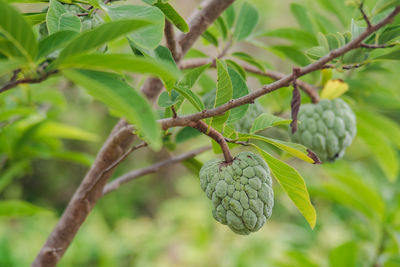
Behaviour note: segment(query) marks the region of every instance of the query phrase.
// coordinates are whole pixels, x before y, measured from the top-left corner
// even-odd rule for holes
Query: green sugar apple
[[[306,104],[301,106],[298,116],[299,122],[298,129],[294,134],[290,133],[292,140],[295,142],[301,143],[316,153],[322,162],[330,161],[334,161],[344,155],[345,150],[351,143],[356,134],[356,119],[353,112],[346,102],[340,99],[329,100],[327,99],[323,99],[317,104]]]
[[[264,112],[264,110],[262,106],[259,102],[254,102],[254,104],[250,104],[246,113],[240,120],[235,123],[235,129],[240,132],[247,133],[249,132],[255,119]],[[207,93],[203,96],[203,101],[206,109],[212,109],[214,106],[216,91],[215,89]]]
[[[258,231],[271,216],[274,203],[271,175],[268,166],[260,156],[250,152],[241,152],[236,156],[231,164],[228,164],[223,161],[214,159],[209,161],[204,164],[200,171],[200,184],[202,189],[206,194],[208,198],[212,200],[213,205],[213,209],[212,213],[215,219],[221,223],[229,226],[235,233],[245,235]]]

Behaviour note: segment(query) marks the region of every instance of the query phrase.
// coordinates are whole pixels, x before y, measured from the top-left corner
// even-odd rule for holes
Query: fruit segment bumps
[[[301,106],[298,116],[299,123],[298,126],[298,130],[293,134],[290,133],[293,141],[304,145],[316,153],[322,162],[331,161],[331,162],[342,157],[346,149],[351,143],[356,134],[356,119],[354,114],[350,107],[342,100],[338,98],[333,100],[323,99],[317,104],[306,104]]]
[[[202,189],[206,194],[208,198],[212,200],[213,206],[213,215],[215,219],[221,223],[229,226],[235,233],[245,235],[258,231],[271,216],[274,203],[271,175],[268,166],[260,156],[250,152],[241,152],[236,156],[231,164],[218,160],[211,160],[205,163],[200,171],[200,184]]]

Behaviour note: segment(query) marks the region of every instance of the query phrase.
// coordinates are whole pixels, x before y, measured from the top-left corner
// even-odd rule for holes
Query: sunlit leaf
[[[309,196],[305,182],[301,175],[294,168],[287,164],[273,157],[269,154],[260,148],[253,144],[252,146],[255,147],[267,163],[272,173],[282,187],[299,210],[305,218],[309,224],[311,228],[315,227],[317,215],[315,209],[312,204]]]
[[[13,7],[8,4],[2,0],[0,0],[0,33],[4,35],[7,40],[11,42],[18,51],[26,58],[31,61],[35,58],[38,50],[38,46],[37,42],[36,37],[31,26],[19,12]]]
[[[90,94],[103,103],[115,113],[124,118],[129,122],[135,125],[135,127],[154,150],[160,149],[162,144],[160,127],[156,120],[156,117],[150,105],[145,97],[129,86],[127,83],[123,82],[119,76],[109,73],[85,70],[64,70],[63,73],[67,78],[84,87],[87,91]]]

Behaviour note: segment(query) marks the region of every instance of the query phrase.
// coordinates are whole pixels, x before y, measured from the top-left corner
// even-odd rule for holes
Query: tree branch
[[[82,224],[98,200],[102,195],[103,188],[116,166],[115,162],[119,162],[126,154],[126,151],[133,142],[135,137],[132,133],[132,127],[128,126],[122,128],[111,137],[106,142],[101,149],[95,161],[78,188],[74,194],[62,216],[34,261],[32,267],[55,266],[63,255]]]
[[[252,73],[257,75],[269,77],[275,80],[279,80],[286,76],[285,74],[275,71],[270,70],[262,71],[255,67],[246,63],[242,63],[240,64],[246,72]],[[199,67],[213,62],[212,67],[216,67],[215,63],[212,59],[202,58],[195,58],[181,61],[179,65],[181,69],[186,69]],[[313,103],[319,103],[319,96],[316,88],[313,86],[301,80],[297,80],[297,83],[302,90],[310,97]]]
[[[368,44],[362,43],[361,42],[360,47],[371,49],[386,48],[388,48],[393,47],[397,45],[398,45],[398,43],[390,44]]]
[[[372,26],[371,22],[370,21],[363,8],[363,3],[361,3],[359,9],[367,25],[367,26],[369,30]]]
[[[121,176],[121,177],[117,178],[106,185],[103,190],[103,196],[111,192],[116,190],[123,184],[152,173],[159,172],[160,168],[175,164],[190,158],[192,158],[212,148],[208,146],[209,147],[204,147],[172,157],[159,162],[147,167],[137,170],[132,171]]]
[[[262,88],[247,95],[233,100],[218,107],[189,115],[178,117],[180,118],[170,118],[159,120],[163,129],[167,129],[176,126],[183,126],[188,125],[191,121],[195,121],[220,115],[231,109],[235,108],[235,107],[253,102],[256,98],[281,88],[287,86],[296,78],[300,77],[317,70],[324,68],[325,65],[332,60],[346,53],[351,50],[358,48],[364,39],[368,37],[372,33],[377,30],[390,23],[399,12],[400,14],[400,6],[397,6],[389,15],[378,23],[368,28],[356,38],[342,47],[331,51],[331,52],[313,63],[299,69],[297,77],[291,73],[272,83],[264,86]]]
[[[32,267],[55,266],[61,258],[72,241],[79,229],[94,206],[102,195],[103,189],[107,181],[115,168],[110,169],[102,175],[102,178],[96,182],[98,175],[110,166],[122,156],[127,151],[134,140],[135,136],[132,132],[133,128],[127,125],[126,121],[120,120],[114,128],[107,140],[97,155],[94,163],[73,196],[60,219],[32,264]],[[208,0],[203,11],[197,11],[189,23],[191,30],[189,33],[179,39],[179,44],[185,46],[185,51],[182,51],[181,58],[206,29],[234,0]],[[162,84],[158,79],[150,78],[141,89],[143,93],[153,101],[162,89]],[[206,27],[200,25],[205,22]],[[86,192],[88,188],[92,189],[88,192]],[[91,186],[95,181],[95,186]],[[197,15],[202,17],[196,18]],[[153,81],[157,80],[160,82]]]
[[[16,70],[13,75],[13,76],[8,83],[7,83],[1,88],[0,89],[0,93],[4,92],[17,86],[20,84],[24,84],[29,83],[33,84],[34,83],[40,83],[45,80],[49,77],[53,75],[58,73],[58,70],[54,70],[47,72],[44,73],[40,76],[36,78],[23,78],[18,80],[14,79],[16,78],[16,74],[18,70]]]
[[[164,32],[167,46],[171,52],[172,55],[175,60],[179,60],[178,59],[180,56],[180,48],[179,43],[178,45],[175,38],[175,34],[173,25],[167,18],[165,21],[165,27]]]
[[[194,121],[189,122],[187,126],[189,126],[209,136],[215,140],[220,146],[222,150],[225,160],[226,163],[230,164],[233,160],[233,158],[230,152],[229,147],[223,135],[211,127],[209,126],[204,122],[199,120],[199,121],[194,122]]]
[[[191,17],[189,24],[190,32],[186,34],[182,34],[178,37],[178,41],[181,47],[182,51],[182,57],[189,49],[194,43],[197,39],[219,16],[227,7],[232,4],[236,0],[209,0],[205,2],[205,3],[203,8],[194,13]]]

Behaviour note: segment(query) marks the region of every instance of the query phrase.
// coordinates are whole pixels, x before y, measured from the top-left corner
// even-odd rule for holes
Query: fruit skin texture
[[[264,109],[262,105],[258,102],[255,101],[254,104],[249,104],[248,109],[246,113],[240,120],[235,123],[234,124],[236,131],[242,132],[245,133],[249,133],[253,123],[256,118],[263,113],[264,113]],[[207,109],[212,109],[214,106],[216,91],[215,89],[207,93],[203,96],[203,101],[206,108]]]
[[[200,171],[200,184],[202,189],[206,194],[208,198],[212,200],[213,205],[213,209],[212,213],[214,218],[221,223],[229,226],[233,232],[243,235],[247,235],[260,229],[271,215],[274,202],[274,198],[271,175],[268,166],[260,156],[250,152],[241,152],[236,156],[231,164],[227,164],[223,161],[215,159],[209,161],[204,164]]]
[[[295,134],[290,134],[293,141],[303,144],[317,154],[322,162],[330,161],[332,162],[340,158],[344,155],[345,150],[351,143],[356,134],[356,118],[350,107],[341,99],[338,98],[333,100],[323,99],[317,104],[306,104],[301,106],[299,111],[298,118],[301,123],[298,124],[298,129]]]

